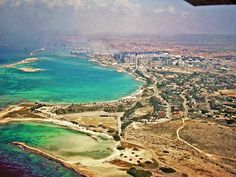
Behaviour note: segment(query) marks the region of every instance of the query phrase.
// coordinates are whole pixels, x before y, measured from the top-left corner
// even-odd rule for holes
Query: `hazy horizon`
[[[133,35],[137,34],[148,35],[152,34],[165,36],[180,35],[190,35],[211,34],[215,35],[222,34],[227,35],[236,34],[236,6],[218,6],[194,7],[182,0],[174,0],[170,1],[164,0],[157,1],[151,0],[144,1],[138,0],[50,0],[0,0],[0,41],[19,44],[23,41],[28,42],[45,41],[56,36],[65,35],[96,34],[110,34]]]

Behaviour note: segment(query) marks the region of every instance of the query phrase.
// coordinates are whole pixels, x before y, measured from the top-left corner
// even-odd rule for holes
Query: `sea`
[[[79,177],[83,176],[67,168],[56,162],[35,154],[26,151],[12,144],[15,141],[27,143],[28,145],[39,148],[49,146],[47,145],[51,143],[48,141],[51,141],[57,137],[64,136],[68,134],[76,134],[76,132],[73,132],[65,128],[53,125],[27,122],[23,123],[13,123],[9,123],[4,125],[0,125],[0,176],[3,177]],[[78,135],[79,138],[79,132]]]
[[[86,58],[75,57],[70,55],[70,50],[66,49],[51,49],[51,50],[39,53],[37,55],[31,56],[21,50],[11,50],[7,48],[5,49],[0,49],[0,105],[2,106],[19,102],[24,101],[46,102],[53,103],[80,103],[99,102],[116,100],[131,94],[137,90],[140,85],[140,83],[124,73],[120,73],[110,68],[102,67],[95,63],[90,61]],[[36,62],[22,65],[17,67],[28,67],[42,69],[40,72],[24,72],[16,68],[5,68],[1,67],[5,65],[17,62],[30,57],[35,57],[40,59]]]
[[[10,104],[14,104],[23,101],[29,101],[53,103],[62,104],[100,102],[105,101],[110,101],[122,98],[136,91],[141,84],[125,73],[116,72],[114,69],[103,67],[95,63],[90,61],[86,58],[75,57],[70,55],[70,50],[66,49],[51,49],[38,53],[33,56],[28,56],[31,50],[27,49],[21,50],[7,47],[5,48],[0,48],[0,108]],[[36,126],[22,125],[4,125],[0,127],[0,176],[3,177],[67,177],[82,176],[62,166],[58,163],[28,152],[21,149],[11,144],[12,141],[35,141],[44,139],[43,135],[34,139],[39,127],[42,132],[45,128]],[[16,67],[29,67],[43,69],[39,72],[24,72],[16,68],[7,68],[1,67],[7,64],[11,64],[30,57],[35,57],[39,59],[37,62],[21,65]],[[44,131],[45,135],[48,133]]]

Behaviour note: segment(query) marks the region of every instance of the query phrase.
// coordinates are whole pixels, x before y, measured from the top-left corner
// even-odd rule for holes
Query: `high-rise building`
[[[139,66],[138,60],[137,53],[135,53],[135,70],[138,70],[138,66]]]

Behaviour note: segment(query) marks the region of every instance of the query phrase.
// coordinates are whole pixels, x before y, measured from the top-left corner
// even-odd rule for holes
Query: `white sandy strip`
[[[26,64],[38,61],[40,59],[36,58],[27,58],[25,59],[20,61],[12,64],[3,65],[2,67],[7,68],[13,68],[17,66],[18,65]]]
[[[24,107],[18,106],[11,106],[9,107],[5,110],[1,112],[0,113],[0,118],[1,118],[11,112],[18,111],[22,109]]]
[[[105,133],[96,132],[89,130],[82,126],[73,124],[73,123],[67,121],[54,119],[48,118],[49,119],[39,118],[7,118],[0,120],[0,124],[4,124],[10,122],[18,122],[16,121],[23,122],[28,122],[26,121],[33,122],[42,122],[51,123],[53,124],[67,127],[73,130],[79,131],[90,135],[95,135],[105,137],[103,138],[113,139],[113,137]]]

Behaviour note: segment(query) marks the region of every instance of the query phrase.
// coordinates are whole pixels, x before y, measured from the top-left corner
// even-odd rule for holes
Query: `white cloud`
[[[132,13],[133,11],[133,13],[137,13],[141,8],[141,6],[137,4],[132,3],[130,0],[115,0],[114,3],[114,5],[115,7],[121,9],[119,10],[123,10],[128,11]]]
[[[180,13],[182,17],[185,17],[189,15],[189,12],[187,11],[181,11]]]
[[[164,13],[165,11],[165,9],[161,8],[157,8],[159,9],[155,9],[154,12],[156,14]]]
[[[106,8],[115,9],[118,11],[116,12],[121,11],[125,12],[138,13],[138,12],[141,8],[140,5],[134,3],[129,0],[10,0],[6,1],[4,0],[0,0],[0,5],[5,4],[3,3],[8,3],[13,6],[16,6],[27,5],[31,6],[37,3],[41,3],[47,7],[50,8],[58,7],[63,6],[70,6],[74,8],[76,10],[87,9]]]
[[[109,0],[94,0],[94,3],[99,7],[107,7],[109,5],[111,1]]]
[[[167,8],[167,11],[172,14],[175,14],[176,12],[176,11],[175,7],[171,6]]]
[[[157,14],[165,13],[176,14],[176,8],[172,6],[168,6],[170,7],[162,8],[158,8],[154,10],[154,13]]]

